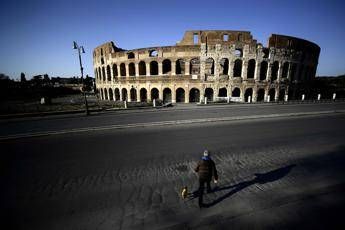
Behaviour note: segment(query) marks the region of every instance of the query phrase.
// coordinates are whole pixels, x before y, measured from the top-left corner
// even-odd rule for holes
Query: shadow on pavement
[[[215,187],[212,191],[211,193],[217,192],[219,191],[230,190],[229,192],[213,201],[209,203],[205,203],[203,207],[211,207],[215,205],[228,198],[234,194],[248,187],[257,183],[258,184],[263,184],[275,181],[280,179],[287,175],[291,170],[291,169],[297,165],[293,164],[287,166],[270,171],[266,173],[255,173],[255,178],[251,180],[244,181],[234,185],[232,185],[221,187]],[[198,191],[194,191],[196,192],[193,192],[191,200],[198,197],[199,196]]]

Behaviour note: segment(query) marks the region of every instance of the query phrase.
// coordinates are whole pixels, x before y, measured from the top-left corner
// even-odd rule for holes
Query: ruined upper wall
[[[214,44],[230,44],[237,43],[237,42],[249,44],[254,43],[255,45],[257,41],[252,39],[253,38],[250,32],[246,31],[221,30],[192,30],[190,31],[186,31],[182,40],[176,44],[177,46],[192,45],[200,45],[201,43]]]
[[[269,39],[268,43],[268,47],[270,48],[275,47],[273,48],[284,49],[299,51],[302,51],[302,53],[310,55],[312,59],[316,61],[318,60],[320,52],[320,47],[314,43],[306,40],[290,36],[274,34],[272,34]]]

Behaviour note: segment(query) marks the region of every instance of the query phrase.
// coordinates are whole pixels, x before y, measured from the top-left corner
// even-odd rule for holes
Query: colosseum
[[[267,48],[256,41],[248,31],[215,30],[193,31],[185,32],[184,37],[176,45],[125,50],[116,46],[112,42],[108,42],[95,48],[93,54],[93,60],[96,82],[96,87],[102,100],[137,102],[151,102],[155,99],[174,103],[197,103],[205,100],[210,101],[224,100],[238,102],[267,102],[281,100],[286,100],[290,97],[290,89],[295,85],[312,80],[315,76],[320,50],[319,46],[309,41],[289,36],[273,34],[269,37]]]

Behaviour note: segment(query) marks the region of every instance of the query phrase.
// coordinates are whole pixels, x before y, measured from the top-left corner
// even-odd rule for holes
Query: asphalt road
[[[106,130],[6,140],[0,141],[2,151],[1,158],[2,180],[1,202],[6,222],[14,229],[233,229],[301,228],[318,229],[345,228],[342,218],[345,208],[345,170],[345,116],[341,114],[320,115],[192,124],[185,125]],[[190,191],[195,191],[197,187],[197,177],[192,171],[205,148],[209,149],[217,165],[220,176],[218,188],[204,197],[208,207],[200,210],[193,196],[186,200],[182,200],[179,195],[182,186],[187,185]],[[141,114],[109,114],[86,118],[94,124],[112,122],[130,116],[130,122],[140,118],[144,120],[168,119],[200,116],[200,112],[183,110],[175,115],[172,111]],[[241,107],[243,113],[271,112],[267,107]],[[217,116],[219,112],[230,116],[241,112],[219,108],[218,113],[213,113],[208,107],[204,113]],[[322,105],[323,110],[337,109],[345,107],[338,105]],[[64,124],[63,120],[48,119],[41,122],[47,122]],[[67,123],[85,120],[78,118],[66,118]],[[273,110],[286,111],[293,107],[283,106]],[[313,109],[313,106],[305,106],[297,111]],[[22,122],[30,126],[32,122],[39,124],[37,120]],[[161,114],[167,114],[167,119]]]
[[[146,110],[124,110],[95,114],[90,116],[78,115],[65,115],[45,117],[0,120],[0,138],[8,136],[13,136],[25,134],[63,130],[81,129],[90,128],[108,127],[112,125],[120,125],[141,123],[160,122],[197,119],[233,117],[244,116],[281,114],[326,111],[336,111],[345,110],[345,102],[336,102],[338,103],[304,104],[247,104],[235,105],[213,106],[179,105],[173,108]]]

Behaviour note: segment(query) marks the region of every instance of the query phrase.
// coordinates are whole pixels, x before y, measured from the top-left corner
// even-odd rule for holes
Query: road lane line
[[[225,121],[234,121],[255,119],[266,118],[291,117],[303,116],[318,115],[337,114],[341,113],[345,113],[345,110],[332,110],[328,111],[306,112],[291,113],[273,114],[258,115],[238,116],[229,117],[213,118],[188,119],[188,120],[164,121],[143,123],[121,124],[102,126],[91,127],[71,129],[64,130],[48,131],[28,133],[24,133],[2,136],[0,136],[0,140],[7,140],[34,137],[53,135],[67,134],[76,133],[107,130],[118,129],[132,128],[147,127],[159,126],[170,125],[178,125],[198,123],[220,122]]]

